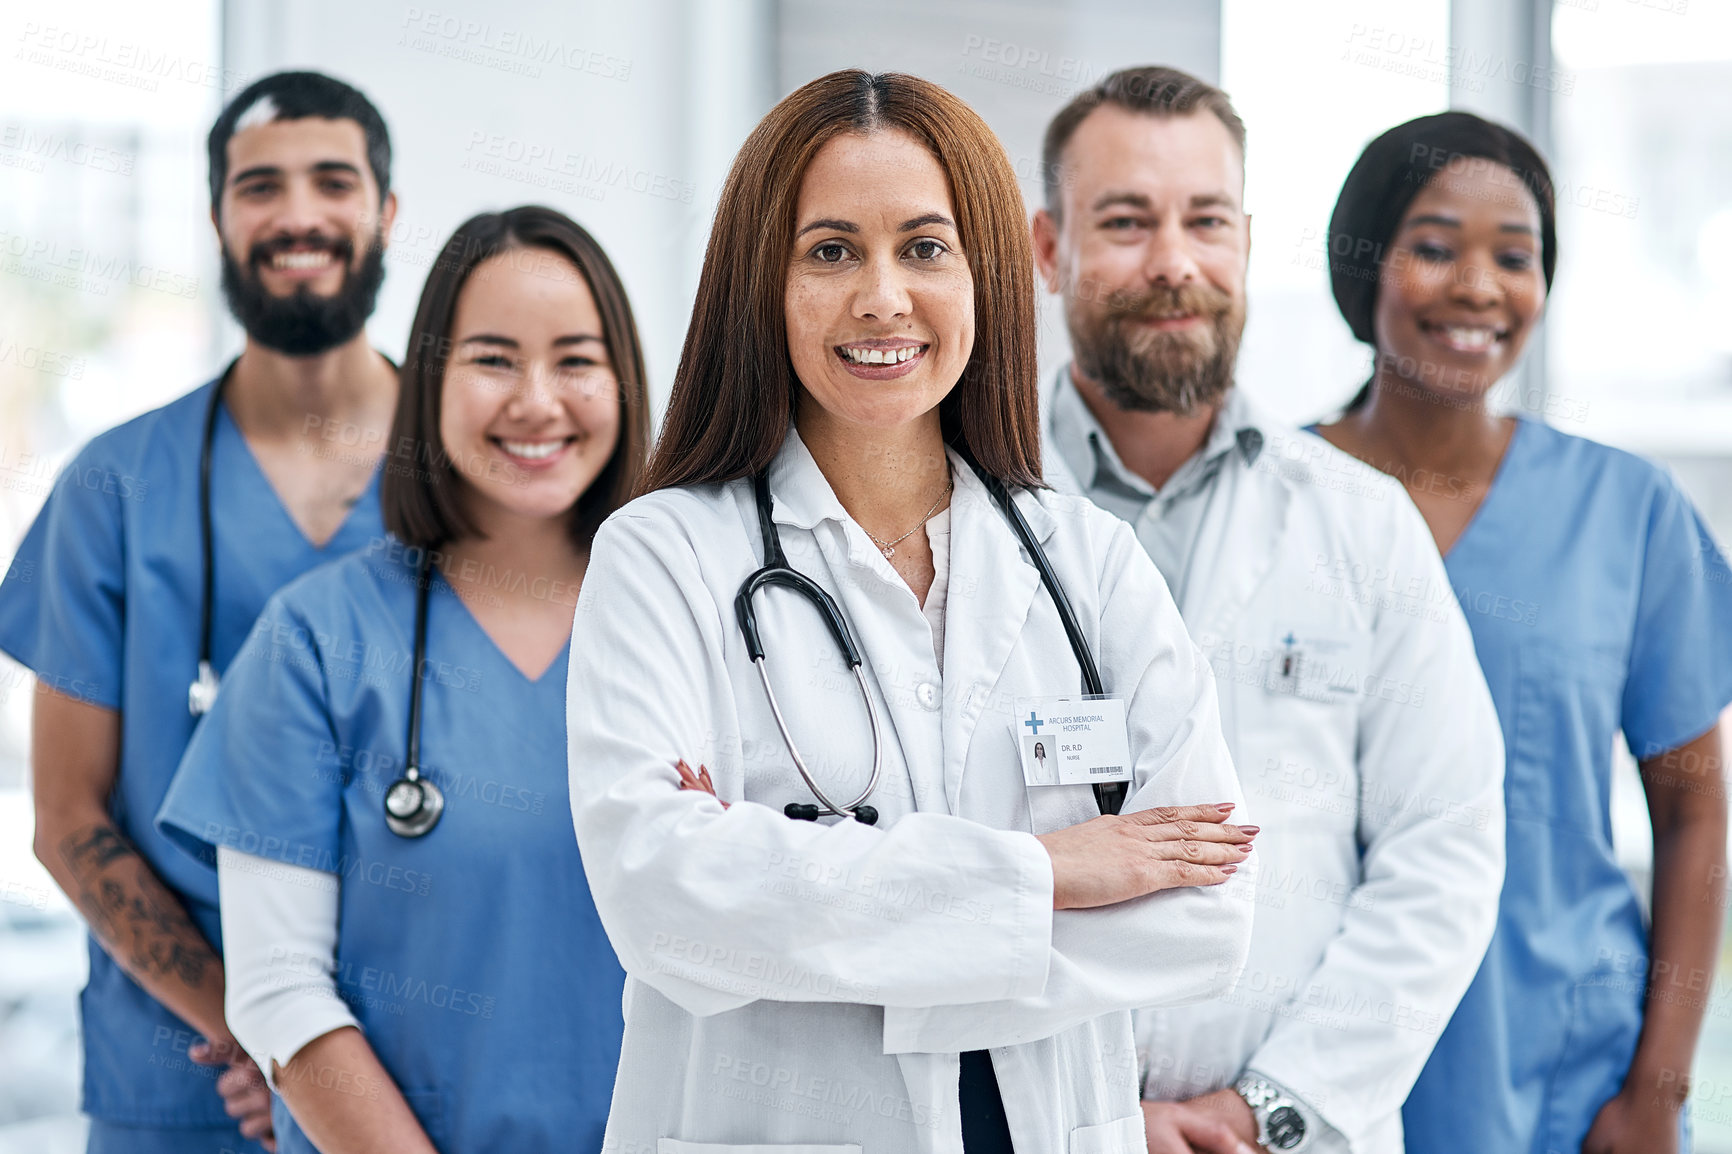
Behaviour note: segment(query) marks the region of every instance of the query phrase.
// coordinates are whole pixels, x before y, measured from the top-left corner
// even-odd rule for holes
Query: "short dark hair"
[[[936,83],[905,74],[844,70],[808,82],[778,103],[751,132],[734,162],[718,202],[690,322],[645,490],[723,482],[764,470],[785,441],[799,388],[788,351],[785,304],[800,187],[815,154],[838,134],[904,131],[928,148],[949,179],[961,242],[973,280],[975,341],[960,380],[938,405],[944,439],[1000,480],[1015,486],[1042,486],[1031,242],[1014,171],[998,140],[975,111]]]
[[[1386,131],[1368,144],[1347,176],[1328,224],[1327,249],[1332,290],[1339,309],[1357,339],[1375,347],[1374,316],[1382,267],[1389,246],[1409,206],[1425,186],[1438,175],[1470,161],[1488,161],[1512,170],[1536,200],[1541,222],[1541,260],[1548,293],[1553,280],[1557,256],[1554,185],[1548,167],[1533,145],[1514,130],[1467,112],[1453,111],[1417,118]]]
[[[361,126],[365,137],[369,165],[379,189],[381,204],[390,187],[391,145],[385,122],[374,104],[356,88],[324,74],[308,71],[291,71],[267,75],[247,87],[226,106],[214,124],[207,139],[212,214],[218,213],[228,169],[226,147],[244,116],[268,111],[262,122],[313,118],[353,120]],[[258,109],[266,99],[271,103],[269,109]]]
[[[452,328],[461,292],[476,268],[491,257],[516,249],[540,249],[569,260],[586,280],[596,304],[617,383],[620,407],[619,434],[612,456],[572,509],[571,536],[580,548],[587,548],[604,519],[627,501],[640,481],[649,443],[649,419],[645,373],[640,341],[623,283],[601,247],[587,231],[562,213],[541,206],[523,206],[499,213],[483,213],[467,220],[445,244],[424,285],[401,370],[398,401],[381,487],[381,505],[386,528],[408,546],[434,548],[475,533],[458,494],[460,476],[439,435],[444,377],[451,347]]]
[[[1161,117],[1185,115],[1204,110],[1213,114],[1226,128],[1244,158],[1247,130],[1224,91],[1186,72],[1166,66],[1150,65],[1118,70],[1077,95],[1052,119],[1045,133],[1042,155],[1043,182],[1046,211],[1059,220],[1062,155],[1078,127],[1092,111],[1104,104]]]

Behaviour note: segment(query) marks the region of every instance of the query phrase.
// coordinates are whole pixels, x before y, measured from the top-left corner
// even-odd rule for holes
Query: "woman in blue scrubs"
[[[1334,296],[1356,336],[1375,348],[1374,376],[1338,420],[1319,429],[1330,442],[1403,481],[1436,537],[1500,715],[1507,750],[1508,866],[1498,928],[1486,958],[1403,1110],[1409,1154],[1478,1151],[1663,1154],[1689,1145],[1682,1107],[1719,948],[1728,834],[1718,719],[1732,697],[1732,574],[1698,513],[1668,473],[1630,454],[1559,431],[1529,416],[1498,416],[1487,398],[1511,370],[1540,318],[1557,258],[1552,183],[1542,158],[1517,134],[1466,113],[1442,113],[1399,126],[1370,143],[1347,179],[1331,221],[1329,241]],[[1609,797],[1614,743],[1620,731],[1639,764],[1654,829],[1653,929],[1613,855]]]
[[[276,1116],[281,1151],[600,1149],[620,1045],[622,974],[589,897],[568,812],[564,718],[567,643],[592,533],[637,484],[648,436],[642,357],[624,290],[604,254],[584,230],[551,209],[522,208],[473,218],[453,235],[428,279],[411,336],[381,502],[390,536],[287,587],[268,604],[184,761],[157,820],[188,849],[217,861],[230,960],[228,1010],[237,1036],[271,1078],[292,1117]],[[407,773],[411,684],[420,675],[419,771],[444,799],[434,824],[387,822],[387,794],[402,819],[395,781]],[[425,657],[414,659],[418,590],[426,585]]]

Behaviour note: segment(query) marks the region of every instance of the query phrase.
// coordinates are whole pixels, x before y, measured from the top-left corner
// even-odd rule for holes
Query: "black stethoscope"
[[[215,432],[223,391],[237,363],[232,361],[213,386],[205,416],[200,458],[198,495],[202,558],[202,583],[199,655],[195,679],[188,686],[188,709],[194,718],[202,717],[214,704],[220,684],[211,660],[214,601],[214,553],[211,508],[211,480]]]
[[[437,785],[419,774],[419,737],[431,560],[430,552],[424,551],[418,571],[416,620],[405,772],[386,790],[384,806],[387,826],[398,835],[411,838],[424,836],[436,825],[444,809],[444,798]],[[205,416],[199,473],[199,515],[202,556],[202,588],[199,656],[196,677],[188,687],[188,708],[194,718],[201,717],[213,707],[220,686],[211,658],[214,603],[214,555],[211,504],[211,480],[215,431],[223,392],[237,362],[231,362],[213,388]]]
[[[773,506],[766,473],[758,472],[752,479],[766,563],[744,580],[735,598],[735,613],[749,656],[756,666],[775,721],[798,773],[819,804],[790,802],[783,809],[788,818],[815,821],[819,816],[850,816],[867,825],[875,824],[879,815],[874,807],[864,804],[877,785],[881,773],[882,739],[880,718],[864,677],[861,653],[841,608],[823,588],[788,564],[773,517]],[[818,610],[856,680],[867,709],[873,736],[873,767],[865,788],[853,800],[839,806],[818,784],[799,754],[771,686],[752,600],[755,593],[769,585],[782,585],[804,597]],[[1102,696],[1102,685],[1095,660],[1050,562],[1006,486],[972,460],[963,456],[1007,518],[1052,598],[1081,671],[1083,692]],[[1092,785],[1100,813],[1117,814],[1123,803],[1128,783],[1112,782]]]
[[[441,817],[445,804],[442,792],[434,782],[422,776],[419,769],[421,720],[428,609],[432,579],[430,550],[424,549],[417,571],[417,600],[413,647],[412,680],[407,730],[405,771],[386,790],[384,804],[386,824],[393,833],[406,838],[419,838],[431,831]]]

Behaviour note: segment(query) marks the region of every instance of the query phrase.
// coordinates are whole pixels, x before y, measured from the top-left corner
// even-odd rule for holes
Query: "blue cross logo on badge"
[[[1298,660],[1301,654],[1294,649],[1296,638],[1291,630],[1282,640],[1285,650],[1280,663],[1279,676],[1284,682],[1290,682],[1296,677],[1298,670]]]
[[[1031,709],[1029,716],[1023,723],[1029,727],[1032,733],[1038,735],[1041,726],[1046,723],[1038,717],[1035,711]]]

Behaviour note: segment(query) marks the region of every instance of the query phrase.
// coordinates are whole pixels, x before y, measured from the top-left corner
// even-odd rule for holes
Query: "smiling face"
[[[587,282],[570,259],[546,249],[513,248],[478,264],[465,283],[457,303],[450,339],[450,357],[443,379],[439,431],[444,448],[465,483],[465,513],[484,534],[504,520],[564,517],[606,465],[618,441],[621,404],[600,315]]]
[[[799,420],[821,419],[884,430],[924,418],[937,419],[936,407],[959,381],[974,343],[973,281],[957,229],[950,186],[945,171],[927,148],[908,133],[888,129],[867,135],[845,134],[833,138],[816,153],[801,182],[785,304],[789,356],[802,389]]]
[[[1540,213],[1534,197],[1511,168],[1484,161],[1456,165],[1432,178],[1415,197],[1399,224],[1382,266],[1374,320],[1381,369],[1427,391],[1455,397],[1481,396],[1514,367],[1544,308],[1546,286],[1541,262]]]
[[[228,171],[214,218],[222,245],[224,290],[234,314],[256,341],[290,355],[315,355],[356,335],[370,313],[383,275],[382,252],[397,207],[393,193],[383,201],[368,162],[364,129],[352,119],[303,118],[260,123],[237,131],[227,144]]]
[[[1233,136],[1217,117],[1208,111],[1158,116],[1104,103],[1082,120],[1064,150],[1059,219],[1042,209],[1033,220],[1034,255],[1048,290],[1062,293],[1077,369],[1122,409],[1187,413],[1216,402],[1230,385],[1245,316],[1245,282],[1249,248],[1249,219],[1242,209],[1243,161]]]

